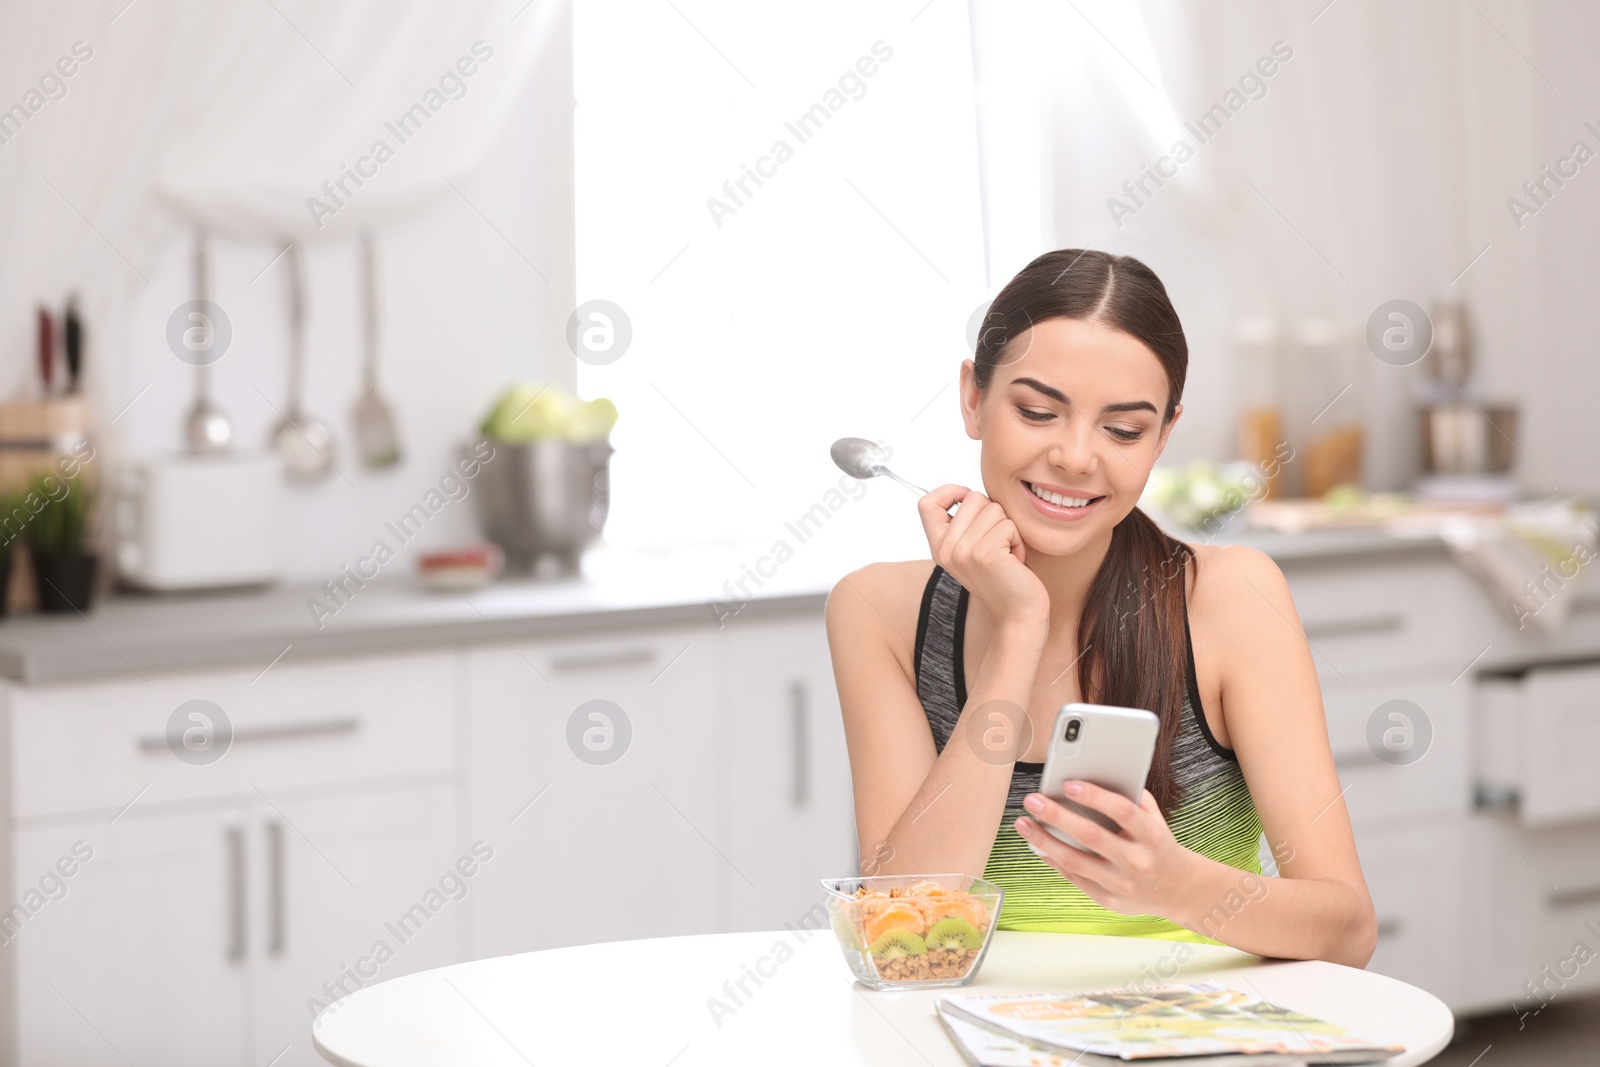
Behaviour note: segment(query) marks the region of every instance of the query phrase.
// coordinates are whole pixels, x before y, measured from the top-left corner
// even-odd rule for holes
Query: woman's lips
[[[1105,497],[1103,496],[1092,499],[1090,503],[1079,507],[1059,507],[1039,497],[1025,480],[1022,484],[1027,496],[1039,512],[1046,517],[1062,521],[1073,521],[1083,519],[1090,513],[1096,510]]]

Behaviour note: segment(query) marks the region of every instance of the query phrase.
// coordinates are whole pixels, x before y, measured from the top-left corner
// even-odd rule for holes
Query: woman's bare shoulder
[[[872,562],[843,576],[830,592],[826,610],[830,639],[879,639],[893,649],[909,677],[912,673],[914,646],[923,593],[934,568],[933,559]]]
[[[1197,564],[1188,573],[1188,601],[1191,615],[1207,630],[1242,638],[1252,628],[1288,625],[1297,629],[1297,617],[1286,579],[1276,561],[1260,550],[1240,544],[1192,544]]]

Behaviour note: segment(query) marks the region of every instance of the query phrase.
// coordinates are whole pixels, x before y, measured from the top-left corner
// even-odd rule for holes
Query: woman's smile
[[[1039,495],[1047,491],[1035,487],[1033,483],[1023,480],[1021,483],[1035,508],[1042,516],[1059,521],[1075,521],[1083,519],[1096,510],[1106,497],[1102,495],[1087,497],[1051,492],[1050,496],[1062,502],[1058,503]]]

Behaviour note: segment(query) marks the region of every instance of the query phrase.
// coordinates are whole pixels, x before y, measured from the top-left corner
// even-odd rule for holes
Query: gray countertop
[[[816,550],[745,593],[734,590],[749,556],[737,545],[648,551],[595,547],[585,554],[582,576],[564,580],[503,580],[471,593],[427,591],[410,574],[381,574],[319,621],[308,603],[315,596],[336,607],[317,584],[295,583],[247,592],[112,596],[97,603],[87,615],[12,617],[0,622],[0,676],[26,684],[46,684],[98,677],[273,662],[276,657],[336,656],[420,646],[484,643],[629,626],[688,624],[716,626],[718,615],[754,616],[820,610],[837,578],[871,559],[916,558],[917,552],[872,553],[857,545],[845,546],[850,558]],[[1443,544],[1434,538],[1400,538],[1371,529],[1290,534],[1249,531],[1213,539],[1257,547],[1285,565],[1398,552],[1440,552]]]

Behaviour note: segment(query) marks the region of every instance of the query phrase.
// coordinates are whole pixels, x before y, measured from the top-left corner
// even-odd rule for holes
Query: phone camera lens
[[[1080,732],[1081,724],[1081,719],[1074,718],[1067,721],[1065,728],[1064,739],[1069,742],[1073,742],[1077,740]]]

